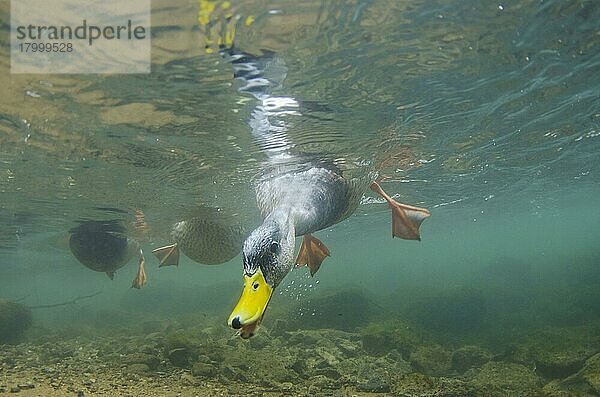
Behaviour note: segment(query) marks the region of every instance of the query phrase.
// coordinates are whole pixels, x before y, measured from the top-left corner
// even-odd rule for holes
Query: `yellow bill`
[[[264,314],[273,292],[273,288],[267,283],[260,268],[251,276],[244,275],[244,288],[241,296],[238,302],[228,320],[228,325],[235,329],[241,329],[240,335],[244,338],[248,338],[252,336]]]

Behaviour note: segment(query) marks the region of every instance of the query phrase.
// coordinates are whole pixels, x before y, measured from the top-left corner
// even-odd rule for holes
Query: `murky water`
[[[264,321],[264,339],[285,321],[287,331],[333,329],[364,333],[369,326],[397,321],[451,350],[465,344],[484,346],[499,355],[509,343],[526,344],[532,334],[560,329],[568,335],[579,335],[582,327],[591,327],[595,339],[586,336],[585,359],[599,352],[600,276],[598,240],[600,211],[596,203],[600,188],[600,9],[596,1],[465,2],[373,1],[339,2],[245,1],[228,8],[243,21],[252,16],[253,24],[236,24],[235,49],[254,55],[275,54],[285,65],[286,73],[270,94],[297,100],[301,111],[287,117],[283,137],[289,154],[334,165],[347,177],[362,177],[377,168],[382,187],[400,201],[430,209],[432,216],[422,224],[422,242],[391,240],[390,213],[384,201],[369,191],[352,217],[316,234],[332,252],[313,279],[303,267],[292,272],[277,290]],[[34,309],[31,339],[64,329],[75,336],[160,332],[167,336],[174,328],[208,329],[218,323],[222,339],[233,338],[236,332],[223,326],[240,293],[243,260],[240,255],[220,265],[199,265],[183,255],[178,267],[160,267],[150,251],[171,242],[170,230],[175,223],[190,218],[199,207],[219,208],[248,232],[261,223],[253,188],[270,155],[249,125],[257,102],[233,76],[232,64],[204,46],[211,37],[198,21],[198,1],[152,2],[152,73],[147,75],[10,75],[8,4],[1,5],[0,87],[0,297],[33,307],[76,301],[62,306]],[[118,222],[134,252],[112,280],[83,266],[69,250],[69,231],[86,221]],[[139,247],[145,251],[148,283],[139,290],[131,289]],[[582,364],[557,376],[541,373],[539,388],[553,379],[568,377],[582,368]],[[440,372],[427,372],[415,357],[410,362],[414,371],[440,377]],[[231,27],[218,7],[213,16],[216,26]],[[354,387],[349,383],[316,387],[320,391]],[[527,362],[502,357],[530,368],[537,362]],[[592,387],[572,393],[600,393]],[[571,351],[582,343],[574,336]]]

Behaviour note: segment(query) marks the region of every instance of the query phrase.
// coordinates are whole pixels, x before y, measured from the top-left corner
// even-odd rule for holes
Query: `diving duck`
[[[330,253],[323,242],[313,236],[314,232],[327,228],[349,217],[356,209],[363,195],[369,187],[386,200],[392,212],[392,235],[403,239],[420,240],[419,228],[423,220],[430,215],[429,210],[400,203],[391,198],[370,175],[360,178],[345,178],[341,171],[332,164],[312,158],[291,153],[292,144],[286,134],[287,129],[286,116],[301,116],[300,102],[291,97],[270,95],[270,91],[284,80],[287,70],[283,61],[272,53],[257,57],[231,50],[221,50],[221,56],[233,66],[235,79],[240,83],[239,92],[253,96],[257,100],[249,122],[253,136],[266,157],[262,173],[257,179],[255,186],[257,203],[263,217],[263,223],[251,232],[243,244],[244,287],[240,298],[228,320],[228,325],[239,331],[241,337],[246,339],[253,336],[263,317],[274,290],[295,266],[307,266],[313,276]],[[303,237],[298,254],[294,256],[296,237]]]
[[[225,263],[235,257],[240,251],[245,235],[244,229],[236,216],[220,209],[206,206],[199,206],[186,215],[185,219],[174,224],[171,230],[171,238],[175,243],[158,248],[152,251],[159,261],[160,267],[179,264],[180,251],[199,264],[213,265]]]
[[[99,272],[104,272],[112,280],[116,271],[126,264],[139,253],[138,271],[132,283],[133,288],[140,289],[147,281],[145,270],[145,260],[144,255],[137,242],[127,236],[125,226],[119,220],[107,220],[103,221],[91,220],[80,221],[78,225],[70,230],[69,245],[71,251],[77,260],[89,269]]]

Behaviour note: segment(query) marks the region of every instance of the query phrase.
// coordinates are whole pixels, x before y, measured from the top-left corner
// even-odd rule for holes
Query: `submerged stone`
[[[587,360],[580,371],[562,380],[558,380],[551,382],[543,388],[546,391],[556,393],[560,392],[585,396],[588,395],[600,395],[600,352]]]
[[[526,366],[534,365],[541,376],[551,379],[562,379],[574,374],[582,368],[587,359],[597,353],[600,346],[600,335],[595,327],[571,327],[569,328],[551,328],[537,332],[530,339],[517,344],[508,345],[502,356],[503,360],[522,364]]]
[[[489,351],[478,346],[464,346],[452,352],[451,363],[452,368],[461,373],[462,373],[471,368],[479,367],[492,359],[492,355]]]
[[[22,339],[25,331],[32,325],[32,315],[31,310],[26,306],[10,301],[0,299],[0,344],[5,343],[16,343]]]
[[[212,377],[216,375],[217,369],[214,365],[207,363],[201,362],[197,362],[193,364],[191,371],[194,376],[207,377]]]
[[[536,365],[541,374],[549,378],[563,378],[573,374],[582,368],[588,356],[584,352],[578,351],[557,351],[553,352],[544,351],[536,353]]]
[[[141,353],[137,353],[129,356],[126,361],[131,364],[144,364],[148,366],[152,370],[156,370],[160,364],[160,359],[157,357],[149,354]]]
[[[327,377],[323,375],[316,375],[308,380],[310,385],[309,388],[309,393],[312,389],[313,392],[324,389],[335,389],[339,386],[336,381]]]
[[[488,362],[482,366],[478,374],[474,376],[470,383],[486,395],[493,396],[503,396],[515,394],[525,394],[541,387],[541,381],[534,371],[522,365],[518,364],[502,362]]]
[[[475,388],[462,380],[442,377],[433,377],[418,373],[411,373],[398,376],[391,389],[392,395],[403,396],[417,396],[440,397],[461,397],[488,396],[488,394],[476,392]]]
[[[168,352],[168,358],[171,363],[175,366],[184,368],[189,366],[189,360],[191,353],[187,348],[176,348]]]
[[[130,373],[137,374],[145,374],[149,372],[150,370],[149,366],[145,364],[138,363],[136,364],[132,364],[128,365],[126,371]]]
[[[417,341],[416,337],[404,326],[398,323],[373,323],[361,330],[361,336],[362,346],[364,350],[371,354],[378,355],[383,355],[394,349],[398,350],[403,356],[408,357],[415,348]]]
[[[440,346],[438,345],[425,345],[417,348],[410,356],[410,361],[417,370],[428,375],[443,375],[449,372],[451,365],[451,358],[450,353]]]

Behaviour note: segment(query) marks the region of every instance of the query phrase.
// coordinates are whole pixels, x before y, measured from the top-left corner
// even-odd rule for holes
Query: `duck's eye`
[[[253,285],[253,289],[256,290],[259,288],[259,283],[257,282],[256,281]]]
[[[272,242],[269,248],[270,252],[274,254],[278,252],[279,248],[279,243],[275,242]]]

